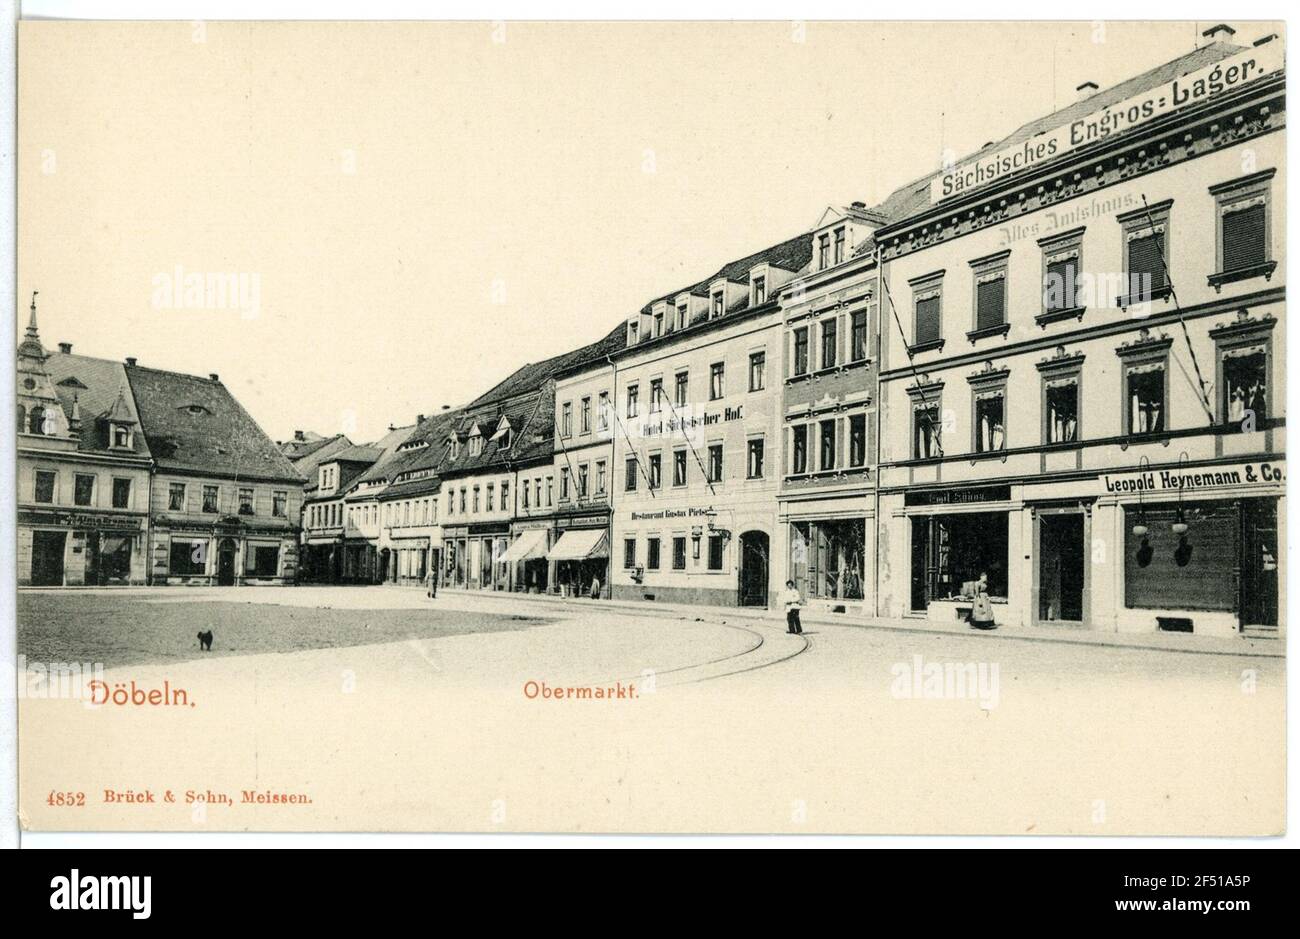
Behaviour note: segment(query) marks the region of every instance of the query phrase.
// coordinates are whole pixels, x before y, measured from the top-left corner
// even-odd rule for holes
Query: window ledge
[[[1169,284],[1152,289],[1146,296],[1130,295],[1117,297],[1116,306],[1122,310],[1126,310],[1130,306],[1158,300],[1168,300],[1172,295],[1172,288]]]
[[[1158,443],[1168,448],[1172,441],[1172,435],[1166,430],[1152,432],[1140,432],[1136,433],[1130,432],[1120,444],[1121,450],[1127,450],[1130,446],[1135,445]]]
[[[933,350],[942,351],[945,345],[945,340],[941,338],[923,342],[915,343],[909,346],[909,352],[914,355],[919,353]]]
[[[1004,338],[1009,334],[1010,326],[1009,322],[992,326],[978,328],[967,332],[966,335],[971,344],[974,346],[979,339],[995,336],[1000,336]]]
[[[1043,328],[1050,324],[1072,318],[1081,321],[1086,310],[1084,306],[1050,310],[1045,310],[1035,316],[1035,322]]]
[[[1268,281],[1276,269],[1278,262],[1274,261],[1269,261],[1263,263],[1233,270],[1220,272],[1212,274],[1207,277],[1207,284],[1215,288],[1216,292],[1220,292],[1223,285],[1262,276]]]

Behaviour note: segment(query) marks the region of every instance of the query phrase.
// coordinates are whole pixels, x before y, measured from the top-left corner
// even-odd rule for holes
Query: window
[[[116,448],[128,449],[132,446],[130,429],[126,425],[114,424],[112,427],[112,445]]]
[[[974,280],[974,319],[971,338],[976,338],[987,333],[994,333],[1007,325],[1006,306],[1007,278],[1007,261],[1009,250],[994,256],[978,260],[971,263]]]
[[[572,436],[572,406],[571,402],[563,402],[561,409],[561,435],[564,437]]]
[[[713,571],[719,571],[723,570],[723,555],[724,543],[723,536],[719,534],[714,534],[709,536],[708,541],[708,570]]]
[[[288,493],[285,491],[274,491],[273,498],[272,514],[276,517],[287,517],[287,497]]]
[[[606,478],[606,462],[602,460],[596,462],[595,492],[599,495],[605,494],[607,485]]]
[[[578,469],[578,479],[577,494],[579,499],[584,499],[588,496],[589,490],[589,464],[581,464]]]
[[[766,302],[766,281],[765,277],[760,276],[754,278],[752,283],[753,293],[752,304],[756,306]]]
[[[824,369],[833,368],[837,363],[837,319],[829,319],[821,323],[821,358],[820,367]]]
[[[600,392],[598,400],[598,407],[597,422],[598,430],[602,432],[608,430],[609,410],[609,392]]]
[[[718,443],[708,445],[708,481],[712,483],[721,482],[723,477],[723,444]]]
[[[820,450],[819,469],[824,472],[834,470],[836,466],[836,420],[822,420],[819,425]]]
[[[687,371],[677,372],[675,379],[675,402],[678,407],[684,407],[687,403],[689,379],[689,374]]]
[[[1077,311],[1080,306],[1078,291],[1079,274],[1082,269],[1081,256],[1084,229],[1079,229],[1039,241],[1043,255],[1042,312],[1038,318],[1040,325],[1052,320],[1051,314]]]
[[[763,390],[765,386],[765,352],[761,351],[752,353],[749,357],[749,391],[754,392]]]
[[[581,401],[581,432],[585,434],[591,431],[591,397],[584,397]]]
[[[662,408],[663,398],[663,384],[660,378],[651,379],[650,386],[650,413],[655,414],[660,412]]]
[[[834,230],[834,250],[833,259],[835,264],[839,264],[845,259],[846,239],[846,230],[843,226]]]
[[[687,452],[684,450],[676,450],[673,455],[673,485],[678,487],[686,485],[687,479]]]
[[[560,474],[560,499],[562,502],[570,500],[570,469],[566,467],[561,469]]]
[[[250,545],[246,555],[246,573],[258,577],[274,577],[278,574],[279,545]]]
[[[238,514],[243,515],[254,515],[254,501],[253,489],[249,488],[240,488],[238,491]]]
[[[477,485],[473,487],[472,494],[472,512],[477,514],[480,510],[481,502],[481,487]]]
[[[625,471],[625,491],[635,491],[637,488],[638,469],[636,457],[630,457],[626,460]]]
[[[712,317],[717,318],[722,316],[725,311],[724,294],[721,290],[712,295]]]
[[[206,567],[207,541],[172,540],[170,544],[169,561],[169,573],[178,576],[195,576],[205,574]]]
[[[686,538],[683,536],[674,536],[672,539],[672,568],[675,570],[684,570],[686,567]]]
[[[1225,350],[1222,354],[1223,388],[1222,408],[1225,421],[1232,424],[1243,424],[1249,421],[1256,428],[1267,418],[1267,368],[1268,358],[1266,345],[1260,343]]]
[[[34,501],[41,503],[54,503],[56,472],[39,470],[35,472]]]
[[[649,488],[652,490],[658,490],[661,486],[661,481],[662,459],[661,454],[656,453],[648,456],[648,464]]]
[[[647,539],[647,553],[646,566],[647,570],[658,570],[660,566],[660,537],[651,537]]]
[[[687,306],[683,304],[676,307],[676,321],[675,328],[679,330],[685,328],[687,324]]]
[[[922,285],[914,284],[914,347],[941,348],[941,335],[942,290],[941,281],[930,278]]]
[[[184,483],[170,483],[169,488],[168,505],[169,511],[180,512],[185,510],[185,502],[186,488]]]
[[[459,511],[463,514],[467,512],[467,487],[461,487],[459,493]]]
[[[1270,182],[1276,171],[1271,169],[1240,179],[1212,186],[1209,191],[1215,196],[1217,219],[1217,272],[1209,277],[1209,283],[1217,289],[1225,283],[1262,275],[1269,279],[1277,264],[1271,260],[1271,195]]]
[[[855,362],[865,360],[868,354],[867,313],[864,309],[852,314],[851,323],[850,359]]]
[[[629,345],[634,344],[638,341],[639,325],[637,321],[630,321],[628,327],[629,336],[628,339]]]
[[[794,332],[794,356],[793,375],[798,376],[806,375],[809,370],[809,327],[799,327]]]
[[[1165,394],[1165,367],[1163,362],[1128,366],[1125,373],[1127,433],[1132,434],[1156,433],[1164,430],[1166,421]]]
[[[521,492],[522,508],[526,510],[530,508],[530,488],[526,483],[523,487]]]
[[[469,441],[470,447],[470,452],[471,456],[479,456],[482,452],[482,446],[483,440],[481,435],[476,433],[471,436]]]
[[[830,238],[829,234],[821,234],[818,239],[818,270],[824,270],[830,266]]]
[[[488,513],[494,511],[495,505],[495,488],[494,484],[490,483],[486,485],[485,504],[485,509]]]
[[[865,414],[857,414],[849,417],[849,466],[854,467],[862,467],[866,463],[867,431],[867,418]]]
[[[993,452],[1005,449],[1005,401],[1003,388],[976,391],[974,399],[974,451],[979,452]]]
[[[636,567],[636,540],[633,538],[628,538],[624,540],[624,568],[631,569]]]
[[[112,503],[112,507],[119,509],[130,509],[132,482],[129,478],[113,478]]]
[[[74,474],[74,504],[80,506],[88,506],[93,505],[95,476],[87,474]]]
[[[914,459],[927,459],[939,455],[940,415],[939,404],[932,399],[918,399],[913,402],[913,450],[912,455]]]
[[[1127,296],[1119,298],[1118,305],[1124,308],[1131,303],[1139,303],[1167,296],[1170,291],[1165,271],[1169,260],[1168,224],[1171,200],[1158,205],[1144,208],[1118,216],[1124,236],[1123,254]]]
[[[502,509],[505,510],[509,508],[510,484],[508,480],[502,480],[500,483],[500,496]]]
[[[638,415],[639,386],[634,384],[629,386],[626,391],[626,417],[633,418]]]
[[[799,425],[792,428],[792,473],[797,474],[806,473],[808,468],[808,425]]]
[[[656,311],[653,316],[653,336],[658,337],[663,334],[664,318],[664,313],[661,311]]]
[[[724,363],[714,363],[710,368],[710,400],[716,400],[721,399],[724,395],[725,388],[724,385],[725,367]]]
[[[215,485],[204,485],[202,489],[202,511],[205,513],[215,513],[219,512],[219,487]]]
[[[764,474],[764,441],[761,437],[747,440],[747,479],[761,479]]]

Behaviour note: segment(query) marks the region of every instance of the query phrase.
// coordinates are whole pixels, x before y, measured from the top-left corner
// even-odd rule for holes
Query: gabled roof
[[[604,360],[605,356],[626,345],[626,324],[620,320],[619,325],[595,342],[539,362],[525,365],[483,395],[471,402],[466,408],[466,412],[490,404],[504,402],[511,398],[537,391],[547,382],[563,372]]]
[[[706,293],[710,284],[721,279],[743,282],[748,280],[749,273],[754,267],[765,263],[795,273],[802,271],[811,261],[813,253],[812,232],[805,232],[762,250],[727,263],[712,275],[690,286],[680,287],[658,297],[648,303],[642,308],[642,312],[649,312],[658,303],[670,300],[683,293]]]
[[[301,482],[302,476],[220,381],[166,370],[128,365],[124,368],[157,467],[217,476]]]
[[[124,365],[120,362],[61,352],[47,353],[45,365],[66,416],[72,419],[74,404],[82,425],[78,447],[80,451],[123,452],[119,450],[110,451],[108,421],[110,414],[114,420],[139,426],[138,408],[128,383]],[[135,455],[148,456],[150,452],[145,433],[133,433],[133,451]]]
[[[298,461],[341,439],[348,439],[342,434],[337,434],[330,437],[324,437],[308,432],[311,437],[285,441],[280,444],[281,451],[291,460]]]

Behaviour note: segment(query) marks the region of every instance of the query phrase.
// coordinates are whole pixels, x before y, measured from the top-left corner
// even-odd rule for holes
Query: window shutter
[[[1149,233],[1131,239],[1128,243],[1129,261],[1129,276],[1149,275],[1152,289],[1165,286],[1164,262],[1163,264],[1164,238],[1162,233]]]
[[[982,329],[1001,325],[1005,323],[1005,278],[998,277],[977,284],[977,316],[976,327]]]
[[[1075,307],[1076,283],[1076,259],[1065,259],[1052,262],[1047,265],[1044,287],[1044,308],[1049,311],[1069,309]]]
[[[914,344],[935,341],[940,338],[940,296],[936,296],[916,301],[916,334],[914,338]]]
[[[1233,271],[1266,262],[1265,227],[1265,205],[1258,204],[1224,214],[1222,220],[1223,271]]]

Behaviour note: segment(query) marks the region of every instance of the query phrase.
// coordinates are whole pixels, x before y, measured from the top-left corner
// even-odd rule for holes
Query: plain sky
[[[68,340],[81,353],[199,374],[216,372],[275,440],[303,428],[368,441],[422,413],[465,402],[521,366],[595,340],[651,298],[706,277],[724,263],[811,228],[827,205],[881,201],[891,190],[936,168],[946,147],[959,157],[1072,100],[1085,79],[1106,87],[1193,49],[1207,23],[579,24],[483,24],[69,23],[26,21],[19,35],[18,329],[35,289],[45,346]],[[247,302],[170,295],[166,287],[181,273],[242,275]],[[1237,41],[1248,43],[1271,28],[1238,23]]]

